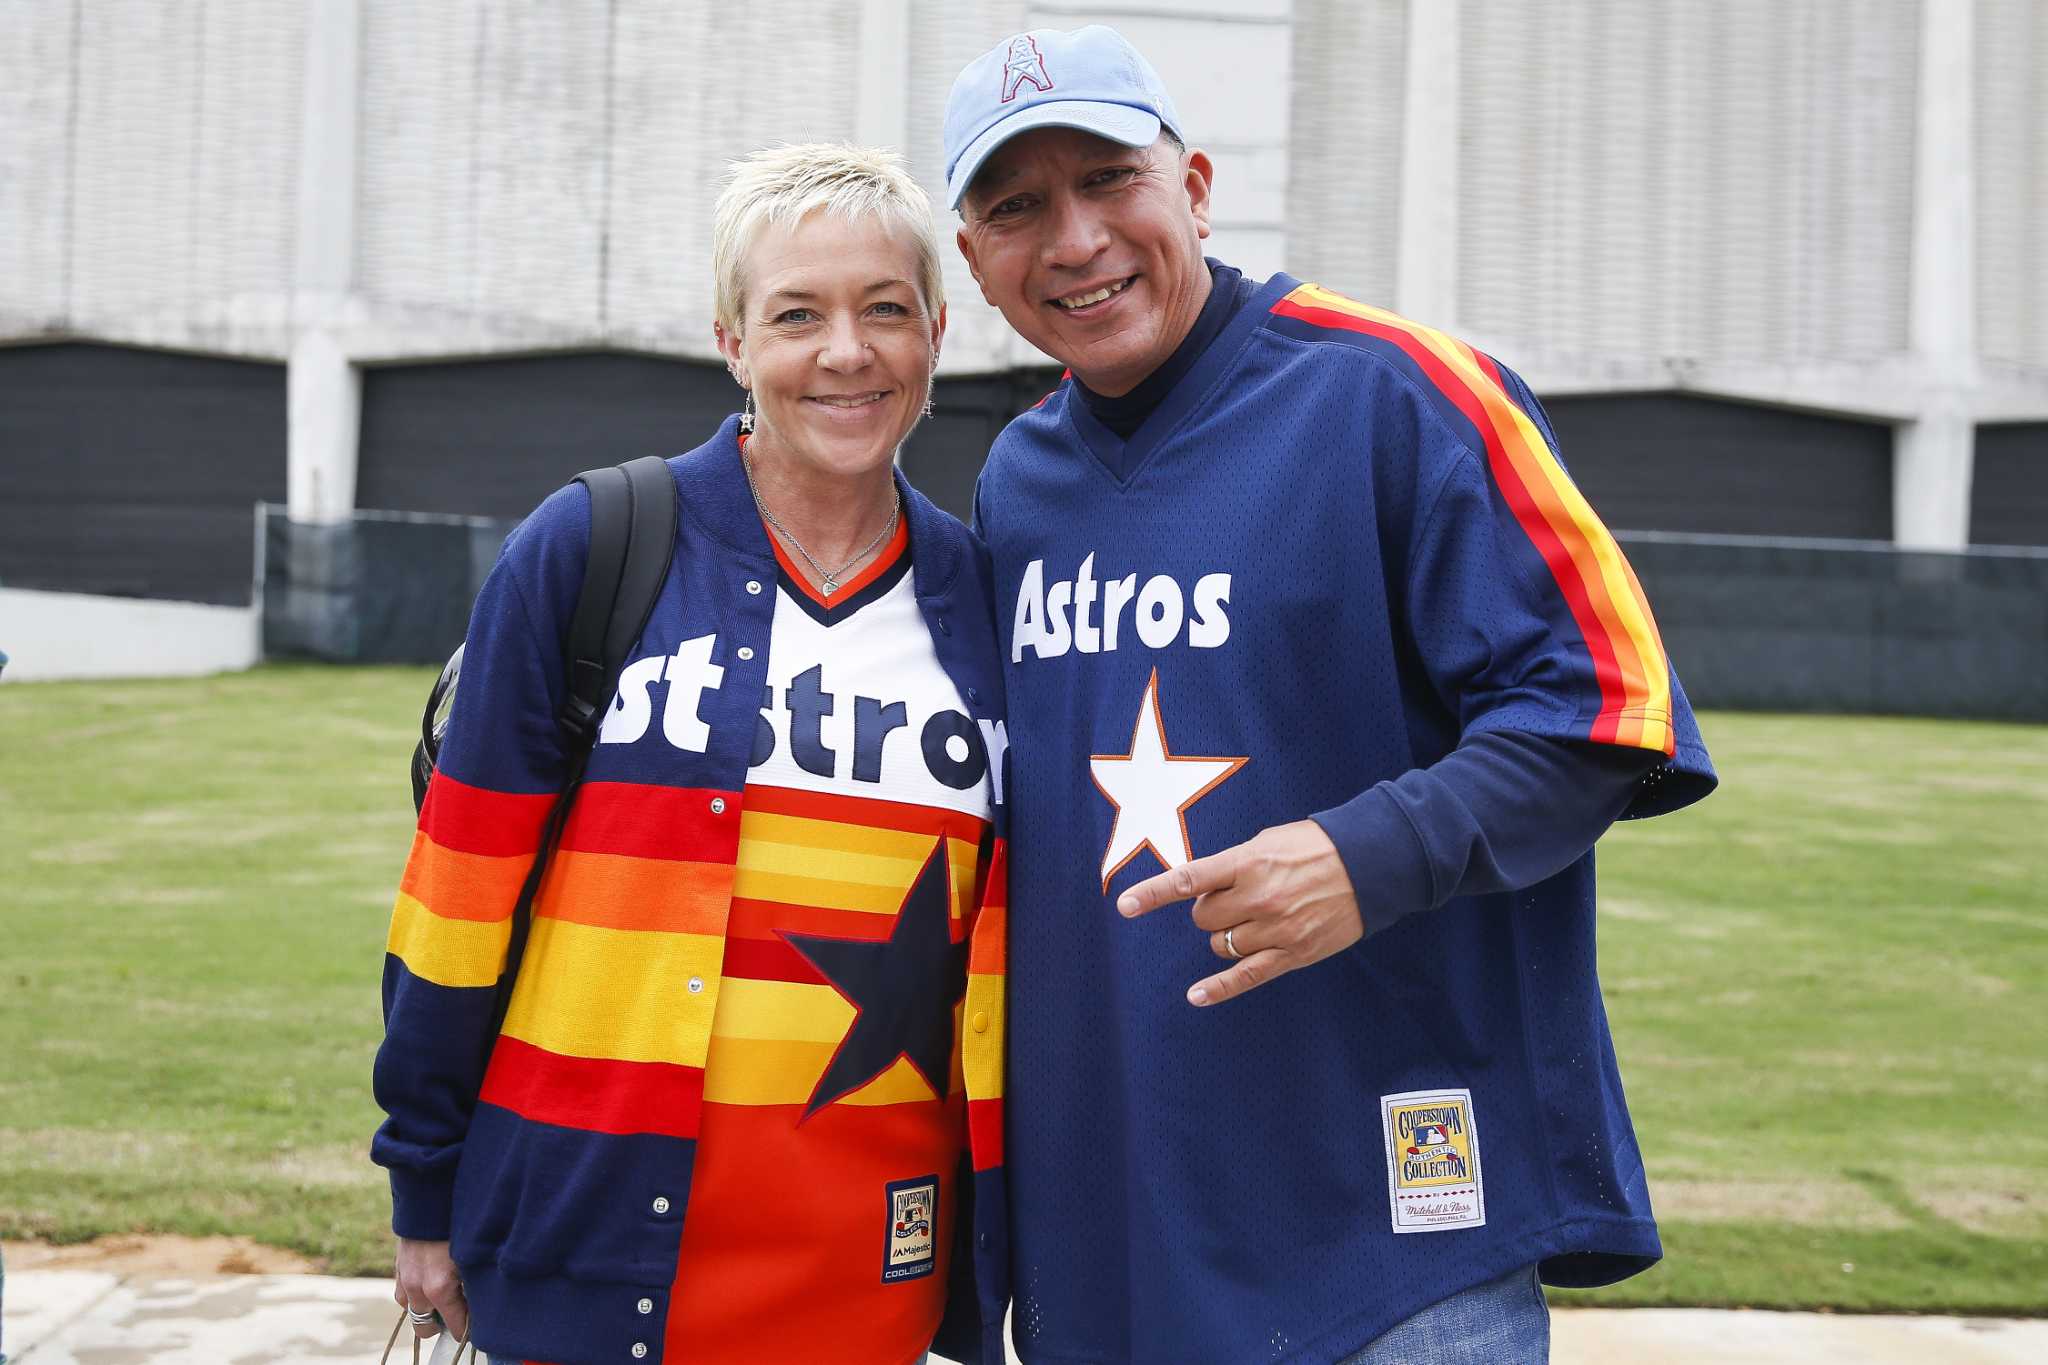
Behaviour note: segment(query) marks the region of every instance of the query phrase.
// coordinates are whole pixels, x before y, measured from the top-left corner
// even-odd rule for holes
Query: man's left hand
[[[1293,970],[1320,961],[1361,940],[1365,931],[1355,891],[1335,846],[1319,825],[1306,820],[1266,829],[1247,842],[1187,863],[1132,886],[1118,898],[1117,908],[1127,919],[1193,896],[1192,923],[1209,933],[1212,952],[1235,962],[1229,968],[1194,985],[1188,992],[1189,1002],[1200,1007],[1228,1000]]]

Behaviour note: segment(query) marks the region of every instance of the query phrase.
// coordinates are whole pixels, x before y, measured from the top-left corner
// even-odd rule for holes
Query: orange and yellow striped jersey
[[[915,1360],[929,1345],[943,1309],[968,1116],[960,1047],[967,944],[992,861],[991,791],[985,771],[977,781],[925,762],[922,728],[958,703],[912,597],[902,528],[871,565],[825,598],[783,560],[775,609],[769,687],[812,700],[763,717],[781,733],[745,789],[736,872],[706,1070],[698,1152],[667,1329],[670,1358],[704,1362],[827,1359],[888,1365]]]

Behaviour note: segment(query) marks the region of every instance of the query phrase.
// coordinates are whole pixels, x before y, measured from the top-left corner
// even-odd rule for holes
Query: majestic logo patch
[[[886,1283],[922,1278],[934,1272],[939,1188],[936,1175],[889,1183],[886,1187],[888,1216],[882,1279]]]
[[[1001,102],[1006,103],[1013,102],[1019,93],[1022,82],[1029,81],[1040,93],[1052,90],[1053,84],[1045,68],[1043,58],[1032,37],[1026,34],[1011,38],[1005,58]]]
[[[1485,1222],[1480,1156],[1469,1089],[1406,1092],[1382,1097],[1393,1232],[1404,1233],[1482,1226]]]

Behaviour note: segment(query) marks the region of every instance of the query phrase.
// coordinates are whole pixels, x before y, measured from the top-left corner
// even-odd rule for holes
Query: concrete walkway
[[[388,1280],[294,1275],[255,1275],[189,1279],[127,1278],[103,1272],[49,1270],[7,1275],[3,1344],[12,1365],[373,1365],[397,1316]],[[1676,1310],[1562,1310],[1555,1313],[1553,1365],[1923,1365],[2033,1365],[2048,1360],[2048,1321]],[[411,1359],[402,1346],[393,1359]]]

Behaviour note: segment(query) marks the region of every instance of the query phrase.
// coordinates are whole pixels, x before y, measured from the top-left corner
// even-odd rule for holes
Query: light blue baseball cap
[[[1130,147],[1151,145],[1163,127],[1185,142],[1177,112],[1157,72],[1118,32],[1105,26],[1094,25],[1070,31],[1038,28],[1006,39],[961,70],[948,97],[944,129],[948,207],[956,208],[987,158],[1011,138],[1042,127],[1072,127]]]

